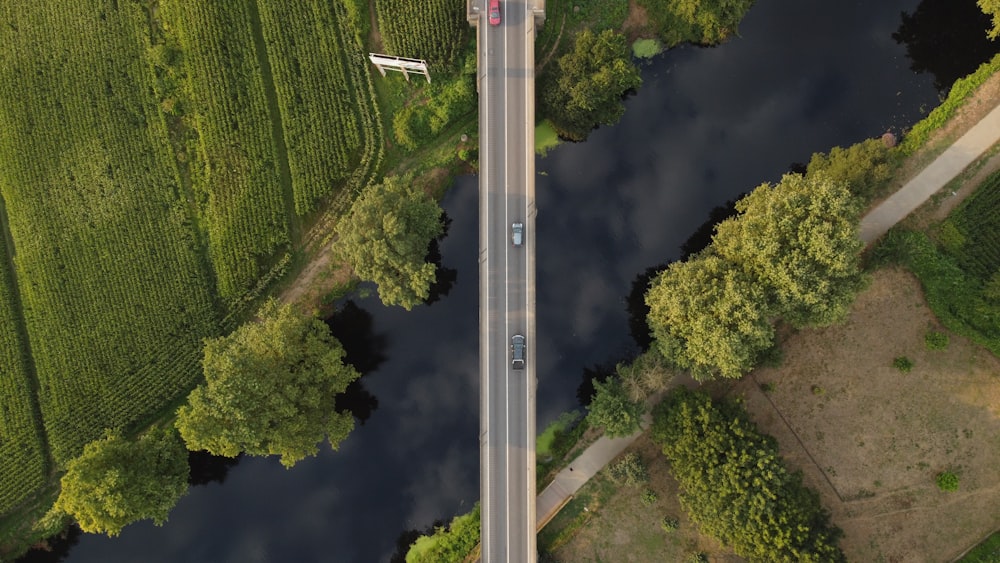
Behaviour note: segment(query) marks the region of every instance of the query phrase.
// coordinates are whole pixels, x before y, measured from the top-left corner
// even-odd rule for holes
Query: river
[[[643,87],[627,100],[622,123],[594,131],[586,143],[563,145],[537,161],[537,236],[538,420],[540,428],[562,412],[578,408],[577,389],[581,381],[638,352],[630,331],[627,299],[634,281],[648,268],[679,258],[681,246],[716,207],[761,183],[776,180],[795,163],[807,163],[811,154],[910,127],[939,102],[935,79],[945,66],[956,75],[968,74],[983,57],[954,70],[955,60],[921,64],[935,73],[914,73],[906,46],[892,38],[902,23],[901,12],[915,13],[918,0],[760,0],[742,23],[739,36],[716,48],[681,47],[643,64]],[[404,533],[469,510],[479,497],[478,391],[477,177],[461,177],[442,202],[452,223],[439,248],[449,283],[435,302],[410,312],[382,307],[372,293],[355,296],[331,325],[363,372],[364,393],[356,394],[355,411],[364,420],[335,453],[327,448],[288,471],[274,459],[246,458],[231,467],[215,467],[215,481],[191,489],[161,529],[146,521],[127,527],[118,539],[87,535],[70,540],[71,547],[25,560],[85,562],[375,562],[391,560]],[[959,1],[925,1],[910,44],[943,46],[935,31],[943,28],[936,10]]]

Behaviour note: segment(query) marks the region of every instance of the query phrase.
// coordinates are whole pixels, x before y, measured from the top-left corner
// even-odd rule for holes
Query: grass
[[[549,150],[561,144],[561,140],[559,139],[554,127],[550,121],[545,119],[535,127],[535,152],[541,155],[545,156]]]
[[[602,474],[598,474],[580,489],[577,493],[549,523],[538,533],[537,543],[540,553],[551,553],[571,540],[612,496],[618,488]]]
[[[965,556],[960,559],[957,563],[1000,563],[1000,532],[993,532],[988,538],[968,552]]]
[[[639,39],[632,43],[632,50],[635,57],[640,59],[651,58],[661,53],[664,49],[664,47],[658,39]]]
[[[548,454],[543,460],[541,454],[536,453],[536,487],[540,491],[552,481],[554,475],[598,437],[598,432],[587,432],[589,426],[585,417],[567,431],[554,431],[551,443],[547,444]],[[539,447],[536,441],[536,452]]]
[[[1000,55],[996,55],[989,61],[983,64],[972,74],[955,82],[946,99],[925,118],[915,125],[907,134],[899,149],[905,154],[910,155],[925,144],[932,133],[946,124],[977,88],[1000,69]],[[943,140],[942,149],[949,144],[951,140]]]

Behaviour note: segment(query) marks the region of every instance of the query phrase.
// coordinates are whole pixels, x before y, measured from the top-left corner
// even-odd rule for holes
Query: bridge
[[[477,76],[479,96],[479,206],[481,430],[481,559],[485,562],[531,562],[537,560],[536,533],[535,448],[536,431],[535,410],[536,371],[535,366],[535,228],[536,212],[534,196],[534,46],[536,27],[544,21],[544,0],[500,0],[500,24],[490,23],[490,0],[467,0],[467,18],[477,33]],[[523,362],[512,363],[514,336],[524,337]],[[523,235],[515,246],[512,229],[514,222],[523,225]]]

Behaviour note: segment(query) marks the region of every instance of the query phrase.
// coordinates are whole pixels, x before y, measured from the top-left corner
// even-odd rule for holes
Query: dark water
[[[825,1],[821,0],[760,0],[741,26],[741,37],[714,49],[678,48],[644,67],[644,86],[629,101],[621,125],[596,131],[586,143],[560,147],[538,162],[538,410],[539,426],[578,406],[577,389],[584,375],[600,374],[639,349],[631,335],[626,301],[636,279],[649,268],[680,257],[682,245],[708,217],[713,208],[809,159],[811,153],[909,127],[939,102],[934,73],[915,74],[910,67],[931,68],[907,58],[907,43],[893,39],[902,22],[900,12],[915,13],[916,0]],[[409,312],[381,307],[374,296],[355,298],[331,324],[365,377],[348,400],[362,422],[336,453],[327,450],[287,471],[272,459],[244,458],[237,465],[204,469],[206,485],[193,488],[174,510],[165,528],[142,522],[131,526],[117,539],[86,535],[75,540],[66,562],[374,562],[391,560],[400,537],[404,546],[413,536],[405,534],[468,510],[479,497],[478,388],[477,178],[460,178],[443,203],[452,223],[438,250],[447,277],[434,303]],[[933,34],[932,26],[909,25]]]

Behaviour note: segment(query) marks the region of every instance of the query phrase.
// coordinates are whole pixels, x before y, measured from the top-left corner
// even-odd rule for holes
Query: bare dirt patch
[[[960,336],[950,335],[950,344],[946,350],[928,350],[923,339],[929,329],[942,331],[925,302],[918,281],[906,271],[885,268],[874,275],[871,287],[858,298],[845,325],[792,334],[783,345],[787,355],[780,369],[758,369],[732,390],[746,398],[746,406],[763,431],[775,436],[789,465],[803,469],[806,483],[819,492],[845,536],[841,544],[850,561],[950,561],[999,525],[1000,517],[994,509],[1000,498],[1000,360]],[[943,470],[955,471],[960,477],[960,490],[952,494],[939,491],[933,477]],[[907,356],[915,366],[905,374],[892,366],[894,357]],[[764,382],[774,387],[769,393],[760,389]]]
[[[332,253],[328,246],[324,246],[305,266],[291,283],[278,297],[281,302],[290,304],[307,314],[319,313],[320,315],[332,312],[323,310],[329,305],[324,300],[335,288],[343,286],[351,282],[353,274],[351,269],[347,265],[338,263],[333,260]]]
[[[648,13],[646,9],[638,4],[637,0],[629,0],[629,8],[627,17],[622,26],[621,31],[628,38],[629,44],[640,38],[651,37],[655,35],[655,33],[651,26]]]

